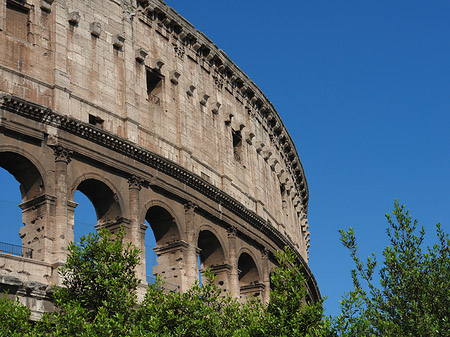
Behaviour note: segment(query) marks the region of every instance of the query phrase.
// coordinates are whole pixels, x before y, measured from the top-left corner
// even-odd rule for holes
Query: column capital
[[[227,229],[227,233],[229,238],[236,238],[238,230],[236,226],[232,226],[228,228]]]
[[[263,248],[260,250],[261,256],[261,257],[263,260],[267,260],[269,255],[269,250],[267,248]]]
[[[186,213],[194,214],[196,208],[197,210],[198,206],[198,205],[191,201],[188,201],[188,202],[184,204],[184,208]]]
[[[73,151],[70,150],[60,145],[51,145],[53,146],[49,146],[53,149],[55,157],[55,162],[65,162],[66,164],[70,163],[71,159],[72,154],[73,156]]]
[[[132,175],[132,176],[128,178],[129,189],[134,189],[141,190],[142,186],[145,180],[135,175]]]

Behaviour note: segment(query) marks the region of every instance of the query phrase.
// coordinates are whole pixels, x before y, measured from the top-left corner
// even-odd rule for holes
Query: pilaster
[[[140,256],[141,263],[138,268],[137,273],[138,277],[145,282],[145,250],[141,249],[141,245],[143,232],[141,228],[139,213],[139,193],[145,180],[133,174],[128,180],[129,188],[129,204],[130,226],[130,230],[128,234],[129,239],[135,246],[141,250],[141,258]],[[144,231],[145,234],[145,228]]]
[[[67,167],[71,160],[72,151],[60,145],[54,145],[50,147],[53,149],[55,157],[55,194],[56,198],[55,205],[55,217],[53,235],[54,241],[54,248],[53,249],[54,255],[50,262],[53,263],[64,263],[66,259],[66,251],[68,244],[66,233],[73,229],[68,228],[68,208],[67,185]]]
[[[236,298],[240,297],[239,274],[238,267],[238,261],[236,249],[236,244],[237,228],[233,226],[227,229],[228,233],[229,257],[231,269],[230,272],[230,290],[232,297]]]
[[[198,251],[196,239],[195,234],[195,210],[197,207],[197,205],[189,201],[184,205],[185,207],[186,238],[188,246],[186,252],[185,262],[186,274],[186,289],[190,288],[198,278]]]
[[[261,294],[261,298],[264,303],[268,303],[270,299],[270,283],[269,262],[269,251],[266,249],[262,249],[261,251],[261,255],[262,277],[262,283],[264,286],[262,289]]]

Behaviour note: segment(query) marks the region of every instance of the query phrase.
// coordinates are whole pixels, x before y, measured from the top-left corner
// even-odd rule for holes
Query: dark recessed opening
[[[242,160],[242,139],[241,132],[239,131],[232,130],[233,146],[234,157],[236,161],[241,162]]]
[[[160,105],[160,98],[162,90],[162,75],[157,72],[154,70],[147,68],[146,69],[146,84],[148,97],[149,101],[150,101],[155,104]]]
[[[104,120],[96,116],[89,114],[89,124],[93,125],[97,127],[102,128],[103,126]]]

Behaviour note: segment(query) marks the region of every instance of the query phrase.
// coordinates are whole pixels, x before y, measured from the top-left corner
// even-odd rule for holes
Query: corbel
[[[225,121],[224,119],[225,124],[230,125],[234,116],[235,115],[231,113],[227,115]]]
[[[257,153],[261,153],[263,150],[265,146],[266,145],[262,142],[258,142],[256,149]]]
[[[117,34],[113,36],[113,46],[118,49],[122,49],[124,45],[125,37],[125,36],[122,32],[121,34]]]
[[[208,100],[210,96],[204,92],[203,91],[200,95],[200,104],[204,106],[206,105],[207,101]]]
[[[181,74],[178,70],[174,70],[170,72],[170,80],[173,84],[177,85],[178,83],[179,77],[180,79]]]
[[[135,52],[135,57],[136,59],[139,63],[143,63],[148,54],[149,53],[142,48],[138,48]]]
[[[99,22],[91,22],[90,25],[90,31],[91,35],[98,38],[101,34],[102,29],[101,27],[101,23]]]
[[[215,114],[218,114],[219,110],[220,106],[221,108],[221,103],[220,103],[216,101],[214,103],[213,101],[211,105],[212,107],[211,111]]]
[[[153,68],[159,71],[161,71],[161,70],[165,63],[160,59],[157,59],[155,62],[155,67]]]
[[[51,12],[51,7],[54,1],[55,0],[41,0],[41,4],[40,6],[41,10],[45,11],[46,12]]]
[[[197,41],[195,42],[194,42],[192,46],[195,51],[198,51],[201,47],[202,45]]]
[[[255,136],[255,134],[249,131],[248,133],[247,131],[246,138],[246,142],[250,145],[252,145],[252,141]]]
[[[194,92],[196,88],[194,85],[189,85],[188,89],[186,91],[187,95],[192,97]]]
[[[81,18],[79,12],[77,11],[76,11],[69,13],[68,20],[68,21],[71,25],[75,26],[79,24]]]

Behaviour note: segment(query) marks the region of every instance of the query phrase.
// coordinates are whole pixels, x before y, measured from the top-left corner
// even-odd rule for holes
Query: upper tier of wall
[[[48,107],[62,114],[94,125],[164,157],[183,167],[234,198],[248,209],[269,222],[289,240],[307,261],[309,235],[306,217],[309,193],[303,169],[294,144],[274,107],[257,86],[208,38],[162,1],[101,0],[77,1],[28,0],[24,5],[29,11],[25,35],[19,36],[11,27],[21,22],[7,22],[7,16],[1,15],[0,28],[7,34],[0,34],[0,44],[6,48],[0,56],[0,90]],[[2,0],[0,9],[6,13],[6,1]]]

